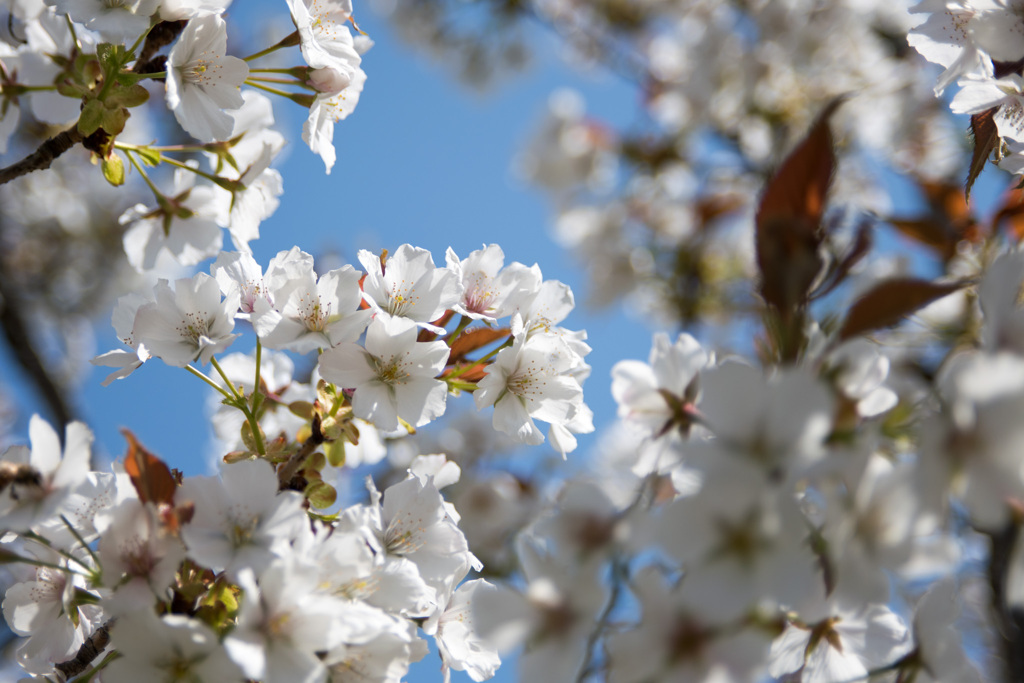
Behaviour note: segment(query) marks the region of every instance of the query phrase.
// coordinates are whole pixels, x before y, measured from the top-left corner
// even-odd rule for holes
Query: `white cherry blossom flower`
[[[316,652],[327,651],[346,642],[366,642],[393,623],[387,615],[366,605],[347,603],[320,590],[316,580],[316,570],[303,564],[294,554],[276,561],[260,574],[258,586],[251,572],[246,570],[239,579],[245,593],[236,626],[225,639],[224,646],[228,654],[250,679],[276,683],[309,682],[326,680],[326,669]]]
[[[969,29],[975,11],[971,4],[962,0],[924,0],[910,9],[914,13],[928,13],[926,19],[911,30],[907,37],[908,43],[929,61],[945,67],[935,86],[935,95],[940,96],[947,87],[965,74],[980,71],[984,62]]]
[[[112,315],[112,323],[119,338],[131,350],[113,350],[93,358],[90,362],[94,365],[118,368],[105,378],[101,385],[107,386],[115,380],[127,377],[151,357],[148,349],[135,338],[134,331],[135,318],[139,307],[152,301],[139,294],[131,293],[118,299]]]
[[[305,353],[321,348],[328,348],[356,340],[368,324],[372,312],[359,309],[361,298],[359,286],[360,273],[348,265],[330,271],[317,279],[312,267],[312,259],[303,253],[294,251],[278,254],[279,260],[269,265],[265,280],[271,303],[264,297],[254,301],[252,323],[263,344],[269,348],[290,350]]]
[[[209,14],[190,20],[168,56],[166,87],[167,104],[184,130],[203,142],[226,139],[232,134],[233,118],[223,109],[239,109],[244,101],[239,89],[248,76],[248,66],[242,59],[226,55],[227,36],[225,22],[219,15]]]
[[[98,605],[76,603],[76,592],[86,588],[84,577],[71,574],[71,567],[77,565],[49,550],[37,547],[28,553],[57,566],[29,568],[32,574],[24,580],[9,586],[4,597],[2,607],[5,620],[13,633],[26,638],[17,651],[17,660],[26,672],[41,675],[52,674],[54,664],[72,658],[87,638],[104,620],[104,612]]]
[[[511,435],[521,442],[536,445],[543,442],[544,436],[533,420],[540,419],[553,425],[569,423],[582,406],[583,392],[578,382],[566,373],[572,368],[576,356],[564,340],[555,335],[539,334],[528,337],[518,318],[513,321],[513,331],[519,328],[512,346],[501,350],[487,369],[487,375],[480,380],[474,398],[478,410],[494,405],[493,425],[497,430]]]
[[[401,318],[377,318],[371,322],[366,335],[365,348],[353,343],[343,344],[327,350],[320,357],[320,372],[323,378],[345,388],[354,389],[352,407],[355,415],[386,431],[395,431],[402,420],[417,428],[444,414],[447,394],[447,384],[436,378],[444,368],[449,354],[449,347],[442,341],[418,342],[415,323]]]
[[[434,634],[443,663],[442,667],[445,683],[450,682],[450,670],[466,671],[472,680],[479,682],[492,678],[501,663],[499,655],[494,648],[477,634],[473,619],[472,602],[478,593],[495,590],[494,585],[482,579],[464,582],[454,593],[443,612],[425,625],[425,632]]]
[[[504,268],[504,254],[499,245],[493,243],[471,253],[468,258],[460,261],[454,251],[450,247],[446,253],[447,268],[454,272],[464,287],[461,301],[452,307],[455,311],[472,319],[493,323],[499,318],[510,315],[521,302],[532,299],[537,293],[542,279],[538,267],[531,268],[519,263],[514,263]]]
[[[220,14],[230,6],[232,0],[161,0],[159,13],[162,20],[167,21],[175,21],[191,19],[208,14]]]
[[[311,67],[318,68],[330,67],[342,70],[350,70],[360,64],[360,56],[354,46],[351,32],[346,25],[351,18],[353,9],[350,0],[287,0],[292,16],[300,37],[300,47],[304,58]]]
[[[352,72],[349,85],[335,94],[319,92],[311,105],[307,120],[303,125],[302,138],[314,153],[321,157],[329,174],[336,160],[336,153],[333,142],[334,124],[347,118],[354,110],[360,99],[367,77],[362,68],[357,68]]]
[[[405,318],[413,321],[423,328],[442,334],[445,330],[429,323],[439,318],[460,300],[462,286],[455,274],[446,268],[435,267],[431,252],[404,243],[382,264],[380,258],[366,250],[360,250],[358,257],[367,274],[363,284],[363,297],[378,314]]]
[[[240,335],[231,333],[234,327],[234,315],[238,308],[238,291],[231,293],[222,300],[218,283],[214,278],[204,273],[199,273],[190,279],[178,279],[172,291],[167,281],[161,279],[154,289],[155,301],[141,305],[137,312],[133,333],[140,343],[145,344],[153,356],[161,358],[167,364],[182,367],[198,359],[207,364],[214,355],[223,351]]]
[[[261,572],[274,558],[287,554],[291,548],[290,541],[307,521],[302,506],[304,499],[301,494],[293,491],[278,492],[278,481],[273,469],[263,460],[237,462],[226,467],[222,477],[197,477],[186,480],[176,493],[176,501],[194,501],[195,513],[191,522],[182,529],[182,537],[189,556],[202,565],[227,572],[232,577],[245,568]]]
[[[108,612],[116,615],[151,608],[155,600],[166,600],[176,572],[185,556],[184,548],[179,540],[171,535],[163,528],[154,508],[135,499],[128,499],[104,516],[106,524],[102,527],[98,550],[105,585],[113,590],[113,595],[102,603]]]
[[[732,682],[736,683],[762,681],[771,641],[765,632],[753,627],[739,627],[724,620],[716,611],[703,609],[689,603],[684,593],[677,589],[670,589],[665,580],[652,567],[643,570],[630,582],[642,606],[643,618],[637,627],[611,636],[607,645],[610,662],[608,680],[614,683],[639,683],[652,680],[675,681],[679,683]]]
[[[971,74],[960,80],[961,89],[950,103],[951,111],[960,114],[975,114],[994,108],[999,108],[993,118],[1000,136],[1019,143],[1024,143],[1024,77],[1018,74],[1010,74],[998,80],[989,76]]]

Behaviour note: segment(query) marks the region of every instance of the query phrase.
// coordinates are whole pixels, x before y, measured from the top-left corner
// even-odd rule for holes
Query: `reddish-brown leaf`
[[[756,213],[756,247],[758,264],[761,274],[761,293],[766,303],[785,314],[806,303],[808,293],[822,265],[819,249],[822,240],[821,221],[836,162],[829,120],[843,100],[839,97],[826,107],[804,140],[793,150],[768,182]]]
[[[461,360],[474,351],[506,337],[510,334],[510,328],[497,328],[480,327],[464,331],[452,344],[448,363],[454,363]]]
[[[176,486],[176,481],[170,470],[164,462],[143,447],[129,429],[122,429],[122,433],[128,442],[128,451],[125,457],[124,466],[141,501],[157,504],[165,504],[172,505]]]
[[[1024,237],[1024,193],[1018,188],[1012,188],[1005,196],[1002,205],[992,219],[992,231],[994,232],[1000,228],[1005,229],[1008,235],[1019,243]]]
[[[949,224],[929,217],[923,218],[893,219],[888,220],[898,231],[907,237],[934,250],[944,262],[948,262],[956,253],[956,247],[961,238],[960,234],[953,230]]]
[[[999,143],[999,137],[994,115],[999,107],[995,107],[991,109],[971,116],[970,129],[974,144],[968,177],[965,186],[965,197],[969,199],[971,190],[975,181],[982,171],[987,161]]]
[[[863,333],[896,325],[904,318],[931,303],[965,286],[966,282],[941,283],[913,278],[896,278],[879,283],[853,304],[839,332],[839,340],[846,340]]]

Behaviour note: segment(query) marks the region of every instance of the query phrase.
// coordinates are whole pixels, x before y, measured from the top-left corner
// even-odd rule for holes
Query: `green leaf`
[[[149,100],[149,93],[144,86],[137,84],[127,86],[120,86],[113,89],[113,91],[106,96],[105,100],[108,107],[113,107],[113,106],[130,108],[140,106]]]
[[[105,158],[102,163],[102,171],[105,179],[113,186],[119,186],[124,184],[125,180],[125,173],[124,164],[120,156],[116,153],[111,153],[109,157]]]
[[[309,483],[305,491],[305,495],[314,508],[323,509],[331,507],[337,501],[337,492],[334,487],[320,480]]]
[[[248,450],[255,452],[256,450],[256,444],[250,422],[244,421],[242,425],[240,433],[243,443]]]
[[[294,401],[288,405],[288,410],[298,417],[307,420],[311,420],[314,413],[314,407],[312,403],[305,401]]]
[[[101,43],[97,47],[97,56],[105,71],[110,74],[116,74],[127,61],[127,52],[124,46],[120,44]]]
[[[82,109],[78,123],[78,130],[84,137],[88,137],[102,127],[105,109],[102,103],[94,99],[86,101]]]
[[[112,136],[115,136],[121,133],[130,114],[126,108],[119,107],[113,108],[106,108],[103,113],[102,126],[105,132]]]

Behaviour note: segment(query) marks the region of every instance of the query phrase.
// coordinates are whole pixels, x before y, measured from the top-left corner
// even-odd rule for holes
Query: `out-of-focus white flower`
[[[612,394],[619,405],[618,416],[641,427],[651,436],[658,437],[675,427],[687,433],[691,422],[686,411],[694,406],[699,394],[698,374],[710,363],[708,355],[693,337],[684,333],[672,345],[667,335],[660,333],[655,336],[648,363],[632,360],[619,361],[612,369]]]
[[[910,641],[908,629],[896,614],[883,604],[854,602],[845,604],[836,598],[816,607],[813,614],[801,613],[801,625],[791,625],[772,643],[770,675],[777,678],[800,670],[801,679],[818,683],[844,683],[866,677],[868,672],[896,661],[909,650]]]
[[[123,236],[123,246],[129,261],[136,270],[141,272],[153,269],[161,252],[166,250],[180,265],[193,265],[219,252],[223,243],[220,225],[227,206],[210,185],[195,185],[196,174],[178,168],[174,175],[174,183],[170,196],[182,210],[169,213],[163,209],[138,204],[124,213],[119,220],[122,225],[130,225]]]
[[[909,658],[910,662],[902,668],[917,683],[981,683],[982,678],[965,653],[961,635],[956,624],[961,609],[955,584],[950,576],[934,583],[916,605],[913,621],[913,634],[917,657]]]
[[[174,21],[191,19],[208,14],[220,14],[231,4],[232,0],[161,0],[159,12],[161,19],[165,21]]]
[[[107,523],[102,527],[98,550],[105,585],[113,590],[112,596],[104,600],[104,607],[112,614],[123,614],[152,608],[154,602],[168,599],[168,591],[185,556],[184,548],[179,540],[164,530],[154,508],[135,499],[127,499],[104,516]]]
[[[167,104],[184,130],[203,142],[228,139],[233,131],[233,118],[223,109],[239,109],[244,101],[239,89],[249,75],[248,65],[241,59],[226,55],[227,38],[225,21],[219,16],[212,13],[190,20],[168,56],[166,87]]]
[[[770,643],[766,633],[750,626],[743,627],[731,624],[713,610],[702,609],[688,603],[685,594],[678,589],[672,590],[653,567],[641,571],[631,584],[641,604],[643,617],[637,627],[611,636],[608,641],[609,669],[608,680],[614,683],[638,683],[651,680],[670,680],[682,683],[716,682],[752,683],[763,679]]]
[[[111,683],[137,683],[141,681],[192,680],[240,683],[244,680],[242,673],[229,659],[213,630],[203,622],[181,615],[166,615],[158,618],[151,610],[140,610],[122,616],[111,630],[111,643],[122,655],[103,670],[103,681]]]
[[[0,494],[0,530],[23,532],[58,515],[62,507],[67,505],[76,488],[86,483],[91,455],[92,434],[86,425],[80,422],[69,423],[66,428],[63,450],[57,432],[37,414],[30,419],[29,430],[31,449],[21,446],[14,446],[6,450],[0,458],[0,462],[6,467],[24,470],[21,477],[10,475],[14,479]]]
[[[116,43],[125,42],[131,43],[149,28],[152,15],[156,13],[162,0],[122,0],[118,2],[111,2],[107,0],[52,0],[49,4],[54,5],[58,12],[69,15],[72,19],[99,33],[107,41]]]
[[[31,568],[31,579],[13,584],[7,589],[2,606],[3,614],[8,626],[15,634],[27,638],[18,649],[17,660],[26,672],[41,675],[53,673],[53,664],[71,659],[94,629],[99,626],[104,618],[104,611],[96,604],[79,604],[76,593],[86,589],[84,577],[71,573],[70,566],[78,566],[72,561],[44,548],[35,547],[30,552],[39,559],[56,566]],[[75,559],[82,561],[81,553]]]

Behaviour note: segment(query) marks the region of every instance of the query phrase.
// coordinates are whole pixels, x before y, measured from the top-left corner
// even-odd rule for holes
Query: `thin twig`
[[[304,461],[325,441],[319,427],[319,420],[314,420],[313,428],[311,434],[302,445],[300,449],[285,462],[278,471],[278,477],[281,490],[287,489]]]
[[[37,150],[22,160],[0,170],[0,186],[16,178],[35,171],[49,168],[53,161],[69,149],[83,140],[82,135],[75,126],[43,142]]]
[[[82,645],[74,658],[62,663],[56,664],[55,668],[64,675],[65,679],[71,678],[85,671],[94,660],[103,652],[110,640],[109,631],[116,619],[111,619],[97,629]]]

